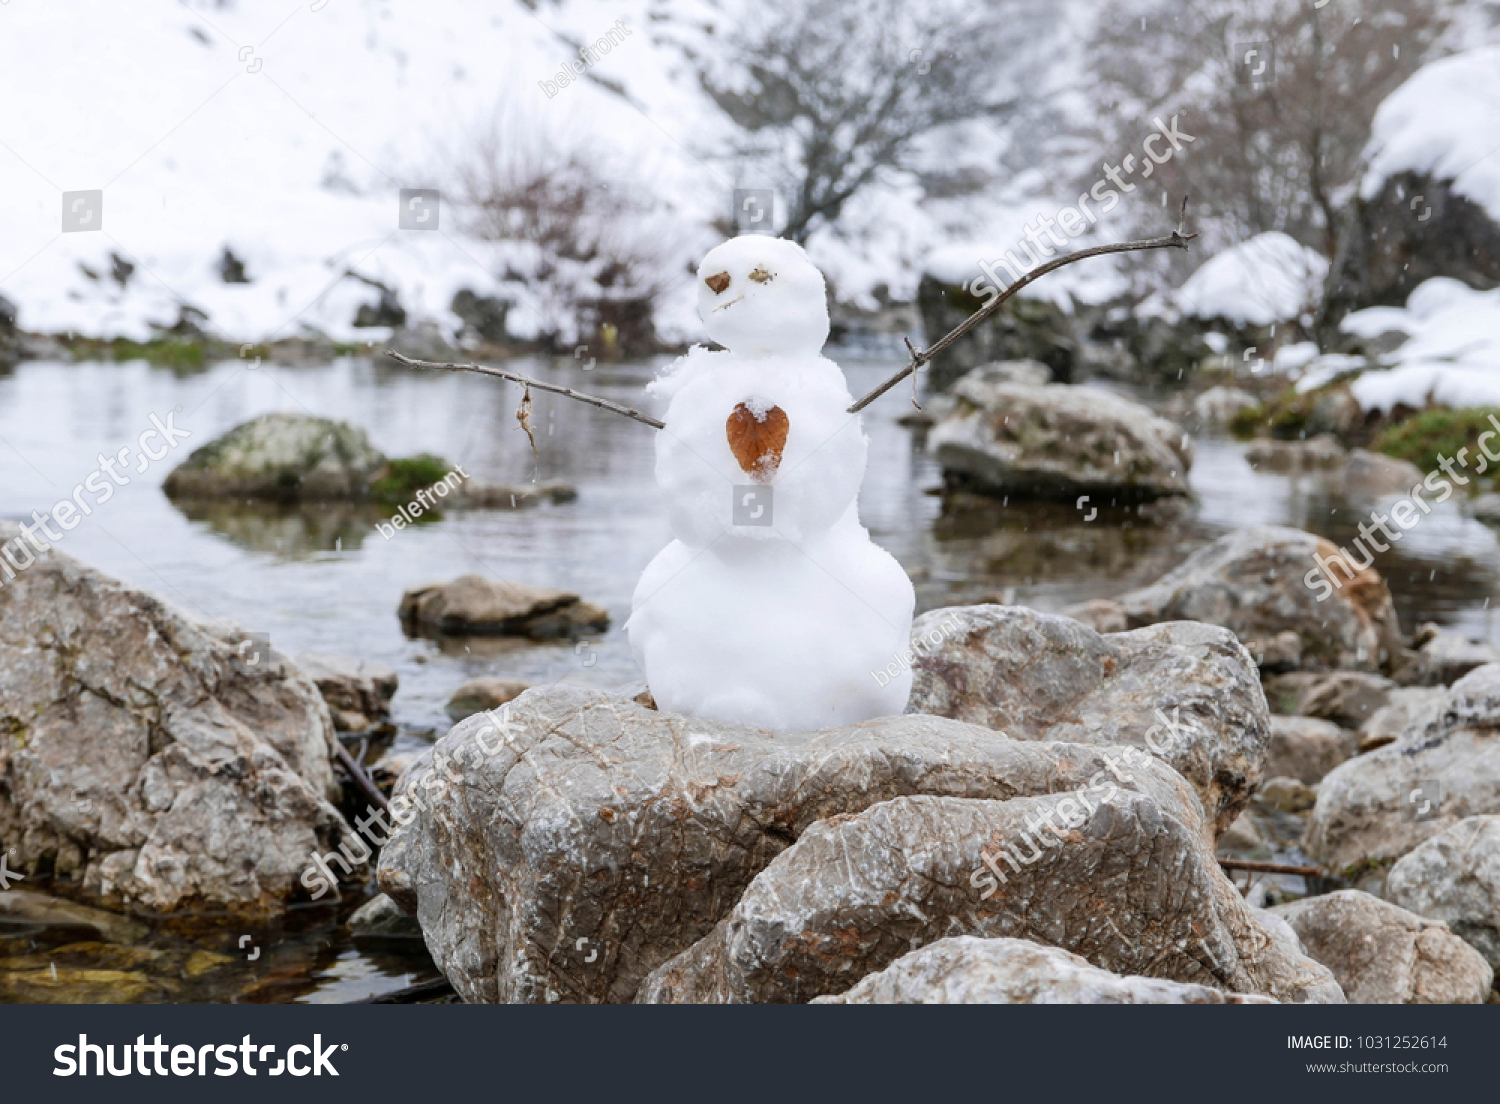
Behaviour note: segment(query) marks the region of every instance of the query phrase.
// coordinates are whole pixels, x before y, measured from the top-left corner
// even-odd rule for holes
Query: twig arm
[[[1163,248],[1187,249],[1187,243],[1197,237],[1198,233],[1182,234],[1182,221],[1185,217],[1188,199],[1184,196],[1178,227],[1165,237],[1091,247],[1058,257],[1028,272],[925,351],[913,351],[908,364],[848,408],[848,413],[857,413],[952,345],[962,336],[995,313],[1001,305],[1028,284],[1061,267],[1093,256]]]
[[[492,376],[539,390],[559,394],[633,419],[657,429],[665,428],[665,423],[630,407],[565,387],[548,383],[502,369],[483,365],[428,362],[410,358],[387,348],[386,355],[411,368],[471,372]]]

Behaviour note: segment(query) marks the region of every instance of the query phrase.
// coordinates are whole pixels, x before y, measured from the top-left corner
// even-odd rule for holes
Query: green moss
[[[400,506],[410,501],[417,491],[441,481],[453,470],[453,466],[441,457],[425,453],[415,457],[389,459],[371,488],[371,496],[383,505]]]
[[[1398,459],[1410,461],[1427,473],[1439,470],[1438,457],[1456,459],[1460,450],[1467,449],[1470,461],[1480,453],[1477,441],[1479,434],[1496,429],[1489,419],[1493,416],[1500,422],[1500,407],[1476,407],[1457,410],[1437,408],[1421,411],[1387,428],[1378,436],[1373,445],[1375,450]]]

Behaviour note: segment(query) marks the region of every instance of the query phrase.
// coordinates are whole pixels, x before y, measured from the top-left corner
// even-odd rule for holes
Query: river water
[[[614,688],[640,681],[622,631],[635,579],[670,536],[652,481],[652,429],[562,397],[535,394],[536,456],[514,417],[520,388],[472,375],[425,374],[382,361],[349,357],[322,364],[248,366],[238,359],[184,371],[146,364],[28,362],[0,374],[0,516],[24,519],[51,506],[97,469],[100,456],[134,445],[156,414],[193,434],[175,452],[148,467],[62,540],[62,550],[114,576],[155,592],[200,617],[232,620],[286,652],[337,652],[387,663],[401,675],[394,707],[398,750],[422,747],[449,727],[442,706],[458,684],[479,674]],[[1347,544],[1375,502],[1345,498],[1316,477],[1253,472],[1235,441],[1200,436],[1192,475],[1195,503],[1176,523],[1154,526],[1108,511],[1086,521],[1091,506],[968,501],[943,507],[939,471],[898,417],[912,408],[904,384],[866,411],[871,461],[861,496],[861,516],[876,541],[897,557],[916,582],[919,612],[951,604],[1000,600],[1049,610],[1153,581],[1196,547],[1231,529],[1256,524],[1290,524]],[[440,521],[381,537],[369,512],[337,507],[283,509],[231,502],[205,516],[188,516],[161,493],[160,482],[189,451],[254,415],[275,410],[299,411],[351,421],[389,456],[437,452],[483,482],[567,481],[579,488],[576,502],[525,509],[450,512]],[[574,591],[610,610],[611,630],[577,644],[439,643],[404,636],[395,610],[404,589],[469,573]],[[197,999],[348,1000],[434,976],[419,951],[353,945],[333,917],[308,915],[261,935],[268,952],[251,960],[249,948],[218,947],[239,961],[230,978],[190,990]],[[1495,532],[1465,515],[1456,498],[1427,517],[1376,564],[1391,584],[1404,630],[1428,619],[1500,645],[1489,611],[1500,565]],[[512,369],[640,407],[657,362],[583,368],[576,360],[521,360]],[[844,359],[853,393],[865,392],[897,366],[892,361]]]

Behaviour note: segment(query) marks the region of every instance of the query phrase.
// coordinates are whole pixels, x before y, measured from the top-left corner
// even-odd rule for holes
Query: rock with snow
[[[1044,864],[1055,892],[1041,895],[1032,923],[1054,943],[1086,955],[1097,940],[1119,972],[1140,972],[1159,950],[1162,967],[1148,972],[1239,992],[1289,994],[1318,986],[1318,971],[1265,948],[1266,937],[1212,859],[1212,831],[1191,788],[1172,769],[1135,750],[1013,740],[986,728],[930,716],[893,717],[823,732],[778,734],[653,711],[610,693],[555,686],[534,688],[511,703],[503,730],[483,716],[464,720],[404,777],[400,790],[418,809],[381,854],[380,885],[405,909],[416,912],[437,963],[467,1001],[630,1001],[648,974],[714,931],[779,854],[867,813],[895,814],[912,843],[911,863],[952,877],[913,882],[913,892],[931,891],[932,940],[952,933],[935,929],[984,911],[972,934],[1020,934],[990,931],[1005,914],[970,877],[987,872],[977,852],[990,836],[989,820],[1014,826],[1062,801],[1097,785],[1095,827],[1068,834],[1069,861]],[[805,893],[832,901],[858,890],[845,867],[824,864]],[[886,882],[899,875],[901,850],[876,848],[871,837],[850,845]],[[912,794],[939,803],[947,828],[921,830],[908,816]],[[842,989],[912,948],[904,938],[898,950],[839,975]],[[1083,918],[1106,907],[1120,931],[1146,934],[1117,940]],[[1165,860],[1184,873],[1169,887],[1155,875]],[[1194,932],[1204,945],[1176,949],[1177,929]],[[1106,754],[1126,777],[1113,782]],[[1119,876],[1100,879],[1101,860]]]
[[[1481,955],[1440,922],[1431,920],[1357,890],[1342,890],[1326,895],[1308,898],[1270,910],[1291,925],[1308,956],[1330,968],[1350,1004],[1483,1004],[1487,999],[1494,973]]]
[[[1326,318],[1336,322],[1352,310],[1402,303],[1413,290],[1432,277],[1450,277],[1480,289],[1500,284],[1500,173],[1493,161],[1491,136],[1500,131],[1500,100],[1494,75],[1500,71],[1500,46],[1491,45],[1433,61],[1417,71],[1383,101],[1375,113],[1365,155],[1367,167],[1345,217],[1346,226],[1328,283]]]
[[[1274,715],[1270,718],[1271,735],[1268,746],[1265,770],[1268,777],[1285,777],[1297,779],[1309,785],[1315,785],[1335,767],[1349,758],[1353,752],[1352,740],[1348,732],[1332,722],[1309,717]]]
[[[385,457],[370,444],[364,431],[344,422],[298,413],[278,412],[258,416],[193,451],[165,480],[164,491],[174,498],[269,498],[287,500],[321,500],[363,497],[385,463]]]
[[[254,915],[275,914],[304,889],[298,882],[312,852],[325,853],[352,832],[332,803],[340,793],[332,767],[336,737],[326,706],[313,683],[273,647],[234,630],[204,625],[150,594],[110,578],[53,549],[0,587],[0,730],[9,733],[0,750],[0,837],[9,842],[11,868],[51,871],[70,891],[114,908],[155,914],[202,908]],[[0,540],[22,542],[14,526],[0,522]]]
[[[927,796],[898,797],[849,816],[819,820],[763,869],[713,931],[646,977],[636,998],[641,1003],[798,1003],[840,992],[926,943],[959,935],[1045,941],[1118,975],[1143,975],[1291,1002],[1343,1003],[1330,974],[1266,928],[1231,885],[1188,822],[1197,811],[1160,805],[1142,793],[1126,791],[1087,814],[1062,780],[1051,794],[999,801]],[[1050,817],[1072,817],[1044,843],[1026,826]],[[1002,848],[1012,842],[1031,864],[1011,867]],[[985,858],[1006,878],[1000,883]]]
[[[1174,307],[1185,316],[1212,322],[1222,321],[1235,328],[1262,327],[1295,321],[1315,310],[1328,269],[1328,260],[1280,231],[1266,231],[1218,253],[1201,265],[1171,297]]]
[[[506,581],[494,581],[472,573],[447,583],[434,583],[406,590],[397,611],[408,632],[453,635],[507,635],[542,640],[574,637],[606,630],[609,623],[608,612],[570,592]]]
[[[1489,813],[1500,807],[1500,733],[1500,666],[1479,667],[1450,688],[1441,700],[1421,709],[1398,741],[1354,758],[1333,770],[1321,783],[1304,844],[1309,855],[1333,870],[1343,870],[1363,861],[1392,861],[1467,817]]]
[[[1203,985],[1133,975],[1124,977],[1090,965],[1086,959],[1061,949],[1021,939],[957,936],[935,941],[908,954],[839,995],[814,998],[816,1004],[1216,1004],[1275,1003],[1271,998],[1227,992]]]
[[[910,711],[983,725],[1022,740],[1058,740],[1102,746],[1131,745],[1159,756],[1193,785],[1217,833],[1227,828],[1262,781],[1270,718],[1255,667],[1231,633],[1205,624],[1175,623],[1102,636],[1075,620],[1022,608],[991,605],[931,610],[913,624],[914,677]]]
[[[1481,953],[1493,968],[1500,969],[1500,815],[1484,815],[1467,818],[1421,844],[1395,863],[1386,879],[1385,894],[1388,900],[1423,917],[1441,922]]]
[[[1378,671],[1399,653],[1402,643],[1390,592],[1372,567],[1338,590],[1326,583],[1329,594],[1322,603],[1308,578],[1318,574],[1316,557],[1330,558],[1339,551],[1331,542],[1304,531],[1278,527],[1255,527],[1233,531],[1198,551],[1156,583],[1118,597],[1132,628],[1174,620],[1193,620],[1229,628],[1255,654],[1261,654],[1285,631],[1300,637],[1300,664],[1308,670],[1351,669]]]
[[[1135,402],[1103,390],[1063,385],[1036,387],[1007,382],[978,369],[959,380],[951,389],[952,405],[928,434],[927,445],[951,485],[973,488],[992,495],[1018,495],[1073,500],[1087,492],[1106,504],[1111,499],[1129,503],[1188,494],[1192,449],[1184,430]]]
[[[1196,396],[1191,403],[1190,410],[1192,422],[1201,427],[1227,427],[1241,411],[1257,409],[1261,404],[1254,396],[1240,389],[1217,385]]]

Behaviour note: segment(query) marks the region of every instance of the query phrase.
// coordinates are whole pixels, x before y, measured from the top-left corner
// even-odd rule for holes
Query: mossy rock
[[[390,459],[377,475],[370,489],[371,497],[382,505],[399,506],[410,502],[418,491],[430,487],[446,478],[454,470],[453,465],[441,457],[427,452],[414,457]]]
[[[1477,439],[1484,433],[1500,430],[1500,407],[1472,407],[1459,409],[1433,408],[1415,413],[1387,427],[1374,441],[1374,450],[1395,458],[1409,461],[1426,472],[1440,471],[1439,459],[1444,457],[1456,462],[1460,451],[1467,449],[1469,465],[1483,453]],[[1492,468],[1492,461],[1483,460],[1485,468]]]
[[[295,413],[278,412],[259,416],[196,450],[168,476],[163,489],[173,498],[251,497],[292,501],[361,498],[368,496],[372,483],[387,464],[386,458],[370,444],[364,431],[344,422]]]

